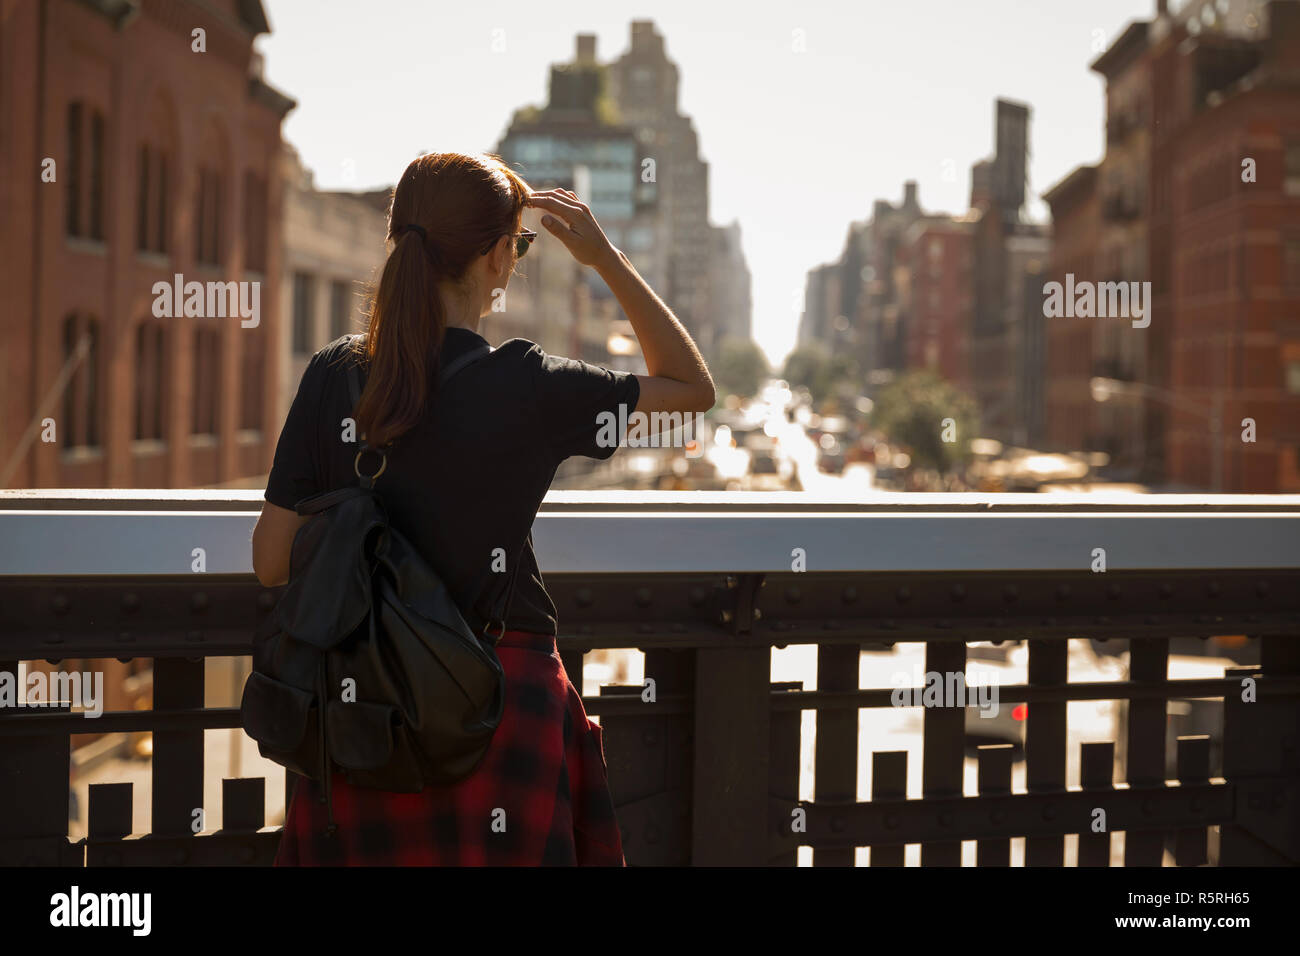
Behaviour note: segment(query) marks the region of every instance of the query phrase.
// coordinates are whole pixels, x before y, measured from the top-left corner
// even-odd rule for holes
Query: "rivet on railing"
[[[944,811],[939,814],[938,821],[941,827],[950,827],[953,823],[953,815],[951,811]]]
[[[966,590],[964,586],[960,584],[951,586],[950,593],[951,600],[958,602],[964,600],[966,594]]]
[[[989,817],[990,821],[995,824],[1000,824],[1004,821],[1006,816],[1005,811],[999,808],[996,808],[990,811]]]
[[[1160,584],[1158,591],[1160,598],[1166,598],[1172,596],[1174,589],[1170,583],[1166,582]]]
[[[276,603],[276,596],[272,591],[264,590],[258,594],[257,601],[257,607],[259,611],[267,612],[273,609]]]
[[[830,828],[833,833],[839,834],[845,832],[846,828],[846,823],[843,817],[837,815],[832,817],[830,825]]]
[[[1111,599],[1118,599],[1121,595],[1121,590],[1117,584],[1112,583],[1107,586],[1107,596]]]
[[[899,820],[897,814],[891,812],[884,815],[883,822],[886,829],[892,830],[898,828]]]
[[[1071,594],[1071,587],[1067,584],[1059,584],[1055,591],[1056,598],[1059,600],[1065,600],[1069,598]]]
[[[898,603],[906,603],[910,601],[911,595],[910,589],[906,587],[899,587],[896,591],[895,596]]]
[[[137,610],[140,606],[140,600],[137,594],[133,592],[128,592],[122,595],[121,602],[121,606],[124,611],[133,612]]]
[[[842,596],[843,603],[850,604],[856,602],[859,596],[859,592],[857,588],[853,586],[848,586],[843,589]]]
[[[196,592],[192,595],[191,602],[191,606],[194,611],[199,612],[207,610],[209,606],[209,596],[204,592]]]
[[[651,606],[652,600],[652,592],[650,588],[646,587],[642,587],[637,589],[634,595],[634,600],[637,606],[642,608]]]
[[[1258,581],[1255,587],[1255,590],[1258,596],[1263,597],[1269,593],[1269,582],[1265,581]]]
[[[792,604],[798,604],[802,596],[801,590],[797,587],[793,586],[789,586],[785,589],[784,596],[786,602]]]
[[[578,589],[575,594],[575,601],[579,607],[590,607],[593,603],[593,594],[590,588],[583,587]]]
[[[659,742],[659,734],[657,729],[652,728],[644,730],[642,739],[645,746],[656,746]]]
[[[702,605],[705,601],[707,597],[707,592],[702,586],[693,586],[689,592],[689,602],[691,606],[697,607]]]
[[[1050,821],[1055,819],[1057,814],[1055,805],[1051,804],[1048,804],[1043,807],[1042,814],[1042,818],[1045,820]]]
[[[1220,594],[1222,589],[1220,583],[1216,581],[1211,581],[1207,586],[1206,590],[1208,595],[1213,596],[1217,596]]]
[[[1003,600],[1009,603],[1015,602],[1019,596],[1018,589],[1013,585],[1008,585],[1003,590]]]
[[[59,593],[52,597],[51,606],[55,613],[61,614],[65,613],[70,609],[71,601],[65,594]]]

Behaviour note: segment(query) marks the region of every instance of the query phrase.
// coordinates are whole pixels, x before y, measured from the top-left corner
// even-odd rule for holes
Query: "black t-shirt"
[[[387,453],[387,466],[375,485],[392,523],[440,574],[472,627],[478,628],[501,612],[509,576],[519,555],[519,573],[506,628],[554,635],[557,630],[556,609],[545,588],[531,543],[531,524],[561,461],[575,455],[607,460],[615,449],[598,417],[604,411],[618,417],[621,404],[632,414],[640,395],[636,376],[549,354],[528,340],[513,339],[457,373],[431,402],[419,424],[398,438]],[[353,463],[361,442],[345,442],[345,422],[353,413],[346,376],[352,355],[346,335],[317,352],[306,369],[279,438],[265,494],[266,501],[290,510],[304,497],[358,483]],[[449,363],[486,340],[466,328],[448,328],[439,361]],[[365,455],[363,472],[377,468],[377,458]]]

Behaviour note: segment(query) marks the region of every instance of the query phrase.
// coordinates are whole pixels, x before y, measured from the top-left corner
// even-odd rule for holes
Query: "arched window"
[[[65,318],[63,328],[63,357],[68,376],[63,393],[63,421],[59,423],[62,442],[68,448],[99,448],[101,444],[101,427],[100,420],[103,404],[100,400],[100,373],[99,324],[96,318],[74,313]]]
[[[195,249],[197,262],[206,265],[221,265],[222,225],[222,196],[223,186],[221,173],[214,167],[201,165],[199,169],[199,187],[197,196]]]
[[[137,251],[164,254],[168,251],[169,239],[167,226],[168,206],[169,157],[166,151],[156,144],[145,142],[140,145],[137,191]]]
[[[146,320],[139,323],[136,332],[135,405],[135,439],[163,441],[165,433],[164,423],[166,370],[165,330],[162,322]]]

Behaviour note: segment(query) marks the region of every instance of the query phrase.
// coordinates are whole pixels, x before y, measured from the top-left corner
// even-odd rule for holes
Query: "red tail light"
[[[1012,719],[1016,721],[1024,721],[1027,717],[1027,704],[1023,703],[1016,705],[1013,709],[1011,715]]]

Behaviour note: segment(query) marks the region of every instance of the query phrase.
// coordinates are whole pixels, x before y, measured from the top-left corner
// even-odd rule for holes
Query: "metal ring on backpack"
[[[358,478],[367,478],[372,482],[382,475],[386,468],[387,460],[386,455],[381,449],[367,448],[362,448],[357,454],[354,460],[354,471]],[[378,470],[372,475],[368,476],[364,476],[360,470],[360,465],[361,457],[368,451],[373,452],[379,455],[381,459],[381,464]]]

